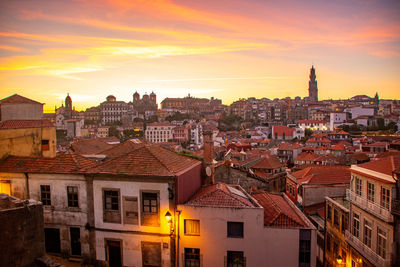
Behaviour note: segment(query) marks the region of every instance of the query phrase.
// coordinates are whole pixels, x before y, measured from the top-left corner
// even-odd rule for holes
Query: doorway
[[[121,241],[111,240],[107,240],[106,243],[106,250],[108,266],[111,267],[121,267],[122,265]]]
[[[61,253],[60,238],[60,230],[57,228],[45,228],[45,246],[46,252],[51,253]]]
[[[75,255],[79,256],[81,255],[81,251],[80,232],[80,228],[75,227],[71,227],[70,230],[70,235],[71,251],[71,255]]]

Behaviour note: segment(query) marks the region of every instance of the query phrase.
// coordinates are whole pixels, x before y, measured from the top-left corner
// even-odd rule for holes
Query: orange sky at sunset
[[[182,97],[188,94],[199,97],[218,97],[227,105],[240,98],[254,97],[281,98],[307,95],[309,69],[313,63],[316,68],[320,99],[348,98],[358,94],[374,95],[377,91],[381,98],[400,98],[400,1],[360,0],[307,1],[229,0],[210,1],[206,0],[177,1],[167,0],[121,0],[29,1],[0,1],[0,99],[15,93],[46,103],[45,112],[53,112],[55,105],[60,106],[68,91],[78,111],[98,104],[112,93],[119,100],[130,101],[136,89],[140,94],[155,92],[159,102],[166,97]]]

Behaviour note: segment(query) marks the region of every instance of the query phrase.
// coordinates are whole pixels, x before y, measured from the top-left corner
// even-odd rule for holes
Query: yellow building
[[[400,165],[400,156],[391,156],[388,157],[351,167],[351,187],[347,194],[350,202],[350,230],[346,232],[346,239],[351,248],[351,260],[355,262],[361,262],[364,264],[376,266],[390,266],[394,262],[394,258],[392,248],[394,232],[394,218],[391,213],[394,188],[395,186],[395,180],[392,175],[394,170],[398,169]]]
[[[10,155],[17,156],[29,156],[56,157],[56,133],[55,126],[49,120],[9,120],[0,123],[0,159]]]

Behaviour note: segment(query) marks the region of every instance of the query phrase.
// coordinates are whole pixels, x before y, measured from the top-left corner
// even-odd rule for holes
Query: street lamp
[[[340,264],[344,261],[343,260],[340,255],[339,255],[336,260],[338,264]]]
[[[170,212],[168,210],[165,215],[165,217],[168,223],[171,223],[172,219],[172,216]]]

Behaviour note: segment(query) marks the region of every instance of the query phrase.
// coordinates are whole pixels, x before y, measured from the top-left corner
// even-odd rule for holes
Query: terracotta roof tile
[[[0,129],[11,129],[30,128],[37,128],[50,127],[54,127],[54,124],[49,120],[9,120],[1,122],[0,123]]]
[[[137,149],[144,146],[144,144],[142,143],[136,143],[130,140],[129,140],[117,145],[112,146],[112,147],[98,153],[96,154],[104,155],[109,158],[119,157],[119,156],[132,152]]]
[[[264,209],[264,225],[269,227],[292,228],[300,228],[307,227],[306,223],[303,221],[294,209],[294,207],[290,206],[286,199],[282,195],[274,194],[267,193],[263,191],[258,191],[252,194],[252,195],[257,201]]]
[[[180,155],[170,150],[159,145],[146,145],[126,154],[109,160],[87,171],[87,173],[132,175],[145,176],[156,176],[169,177],[174,176],[178,173],[186,169],[201,163],[200,161]]]
[[[10,156],[0,162],[0,172],[20,172],[43,173],[83,173],[87,169],[93,167],[97,165],[96,161],[85,158],[70,151],[68,152],[63,152],[59,154],[54,158],[34,157],[24,157]]]
[[[187,205],[202,206],[225,207],[248,208],[253,208],[258,207],[253,203],[252,203],[249,197],[244,193],[240,187],[236,186],[231,186],[221,183],[217,183],[202,188],[196,193],[192,196],[190,200],[186,203]]]
[[[80,139],[75,141],[71,144],[71,146],[72,150],[76,153],[82,155],[87,155],[96,154],[111,148],[114,146],[100,139]]]
[[[357,166],[377,172],[392,176],[392,172],[398,168],[399,168],[400,164],[400,155],[395,155],[397,156],[391,156],[372,161],[365,163],[357,165]]]
[[[273,155],[269,155],[263,158],[258,162],[254,165],[251,167],[254,169],[275,169],[280,168],[286,166],[282,163],[281,163],[277,157]]]
[[[320,185],[325,184],[329,184],[350,183],[350,169],[345,166],[311,166],[291,174],[296,177],[298,184],[316,184]]]

